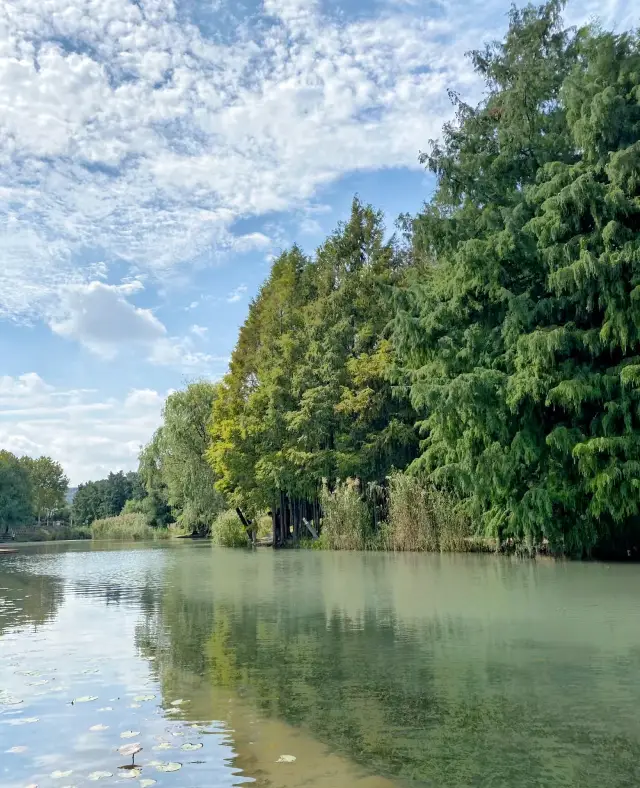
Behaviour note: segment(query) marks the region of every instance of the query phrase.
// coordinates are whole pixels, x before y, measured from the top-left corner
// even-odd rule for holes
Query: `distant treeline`
[[[66,505],[65,497],[68,487],[68,480],[60,464],[45,456],[34,459],[30,457],[17,457],[7,450],[0,450],[0,540],[14,529],[37,524],[46,524],[57,518],[61,517]]]

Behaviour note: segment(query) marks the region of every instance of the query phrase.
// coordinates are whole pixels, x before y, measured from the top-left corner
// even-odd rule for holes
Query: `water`
[[[408,785],[454,788],[627,787],[640,784],[640,570],[637,566],[513,561],[484,556],[436,556],[223,550],[192,543],[133,546],[78,543],[21,548],[18,554],[0,556],[0,785],[4,788],[130,784],[168,786],[309,786],[313,788],[391,788]],[[116,750],[129,742],[144,747],[136,757],[140,772],[118,769],[131,761]]]

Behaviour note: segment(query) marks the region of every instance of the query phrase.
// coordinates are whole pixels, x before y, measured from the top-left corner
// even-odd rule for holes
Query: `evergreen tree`
[[[413,405],[421,415],[422,452],[412,469],[458,491],[485,535],[549,542],[554,550],[580,554],[633,525],[638,506],[634,371],[638,340],[634,313],[638,258],[638,38],[632,35],[615,36],[585,29],[576,33],[562,29],[559,2],[513,11],[506,40],[471,55],[477,71],[486,79],[487,99],[474,109],[459,102],[456,122],[445,127],[442,143],[433,145],[424,160],[439,179],[435,197],[411,226],[414,264],[400,295],[394,334],[401,375],[410,386]]]

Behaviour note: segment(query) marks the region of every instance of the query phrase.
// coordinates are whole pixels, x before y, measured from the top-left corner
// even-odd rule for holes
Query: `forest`
[[[276,542],[305,542],[320,530],[317,546],[401,549],[467,549],[507,546],[573,556],[636,554],[640,538],[640,41],[638,31],[612,33],[597,28],[565,28],[561,3],[554,1],[511,11],[506,37],[468,55],[485,89],[476,106],[450,92],[454,117],[419,156],[436,186],[419,214],[400,216],[394,235],[385,226],[382,213],[355,196],[350,214],[311,256],[296,245],[280,254],[249,308],[226,374],[220,382],[196,381],[167,398],[162,425],[140,454],[140,468],[119,511],[152,530],[174,523],[186,533],[233,532],[246,544],[245,528],[230,510],[240,509],[253,529],[270,517]],[[83,522],[120,513],[98,503]],[[77,492],[74,508],[93,496],[88,484]]]

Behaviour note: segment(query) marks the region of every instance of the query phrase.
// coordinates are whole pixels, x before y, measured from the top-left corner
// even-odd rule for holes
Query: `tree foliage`
[[[640,298],[640,46],[637,34],[614,35],[593,29],[563,30],[559,3],[552,1],[541,7],[513,10],[506,39],[471,55],[476,69],[486,82],[487,98],[475,109],[455,98],[458,116],[422,159],[437,178],[436,195],[411,225],[414,266],[408,287],[400,294],[394,336],[402,376],[411,387],[411,401],[419,413],[423,443],[413,469],[458,491],[484,534],[539,542],[546,538],[555,550],[578,554],[637,537],[637,518],[640,513],[639,362]]]
[[[88,482],[79,486],[73,500],[72,508],[73,518],[76,525],[89,525],[95,520],[117,516],[122,512],[126,503],[130,499],[139,499],[143,492],[137,472],[130,472],[126,474],[122,471],[115,473],[110,473],[106,479]]]
[[[0,450],[0,533],[6,534],[10,528],[22,526],[30,522],[32,514],[32,490],[29,475],[25,467],[15,455],[5,450]]]
[[[39,524],[44,519],[48,522],[51,517],[56,510],[61,510],[66,506],[65,495],[68,488],[69,482],[60,463],[53,461],[50,457],[44,456],[33,458],[26,456],[19,459],[29,477],[31,487],[33,512]]]
[[[382,215],[355,198],[349,221],[339,226],[310,259],[297,246],[283,253],[274,263],[270,275],[257,296],[242,327],[227,376],[223,380],[215,402],[208,457],[217,477],[217,488],[235,502],[255,511],[273,506],[280,492],[294,499],[316,500],[324,478],[333,484],[338,477],[357,476],[365,482],[383,479],[392,466],[404,466],[414,455],[416,444],[413,413],[406,397],[394,392],[390,377],[394,351],[384,331],[392,316],[392,289],[402,277],[404,259],[393,238],[386,241]]]
[[[209,442],[209,427],[218,386],[208,381],[194,381],[183,390],[175,392],[168,397],[163,412],[163,423],[141,454],[139,472],[144,480],[147,492],[159,516],[163,507],[187,530],[204,535],[209,532],[213,521],[224,508],[224,498],[215,487],[216,478],[205,457]]]

